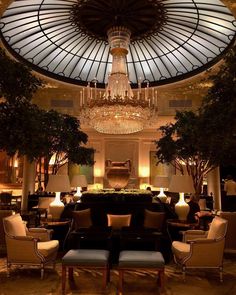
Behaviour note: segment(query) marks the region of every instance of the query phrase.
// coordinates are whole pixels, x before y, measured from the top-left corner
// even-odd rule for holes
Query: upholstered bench
[[[89,249],[77,249],[75,250],[70,250],[66,253],[62,259],[62,294],[65,294],[66,279],[67,273],[67,268],[69,271],[69,279],[72,279],[73,275],[73,268],[84,269],[98,269],[102,271],[103,271],[103,287],[105,290],[108,280],[109,282],[109,251],[107,250]]]
[[[158,275],[158,282],[161,290],[163,290],[164,284],[164,274],[165,262],[163,257],[161,253],[156,251],[141,251],[125,250],[120,252],[119,259],[118,269],[119,273],[119,291],[122,295],[123,291],[124,271],[129,271],[139,269],[145,269],[149,270],[152,269],[157,271]]]

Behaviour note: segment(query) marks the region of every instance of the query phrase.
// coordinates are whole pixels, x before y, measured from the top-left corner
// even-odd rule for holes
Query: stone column
[[[216,168],[207,174],[207,189],[208,195],[209,195],[213,194],[214,208],[214,209],[221,210],[221,198],[220,179],[220,171],[218,166],[217,168]]]
[[[32,162],[29,161],[25,155],[24,157],[23,176],[22,195],[21,207],[21,211],[27,211],[28,207],[28,196],[29,194],[33,194],[35,191],[35,182],[36,170],[36,166],[34,161]]]

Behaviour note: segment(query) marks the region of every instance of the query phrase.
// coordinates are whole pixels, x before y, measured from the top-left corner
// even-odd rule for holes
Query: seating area
[[[41,226],[34,228],[18,214],[12,214],[12,211],[2,210],[2,222],[6,237],[5,244],[5,250],[7,261],[7,275],[14,277],[16,269],[26,269],[39,268],[41,272],[41,278],[50,275],[50,265],[55,269],[55,263],[61,265],[61,292],[65,295],[70,290],[72,281],[81,282],[75,273],[87,271],[88,281],[92,273],[103,273],[102,277],[98,279],[98,289],[107,292],[113,283],[114,271],[118,276],[115,281],[116,290],[121,294],[126,294],[126,290],[129,290],[129,277],[132,272],[155,273],[152,279],[155,284],[155,289],[162,293],[166,290],[165,275],[166,269],[174,267],[174,263],[179,266],[181,271],[178,275],[186,282],[190,274],[200,268],[209,273],[214,269],[218,270],[220,275],[220,281],[223,281],[223,267],[226,253],[235,253],[231,249],[235,248],[233,230],[236,218],[235,212],[220,212],[219,216],[212,215],[212,220],[208,227],[207,232],[199,228],[200,224],[194,225],[191,229],[183,227],[188,223],[181,222],[182,227],[174,227],[176,235],[172,236],[168,229],[168,225],[175,220],[175,214],[171,215],[171,209],[168,204],[143,202],[127,203],[125,208],[118,203],[94,202],[88,202],[70,203],[65,206],[59,221],[50,222],[50,216],[41,216]],[[181,240],[172,240],[178,234]]]
[[[127,0],[123,1],[75,0],[32,1],[0,0],[0,295],[151,295],[236,295],[236,99],[236,0]]]

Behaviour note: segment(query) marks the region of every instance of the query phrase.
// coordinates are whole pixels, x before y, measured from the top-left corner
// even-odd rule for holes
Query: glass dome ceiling
[[[107,78],[111,70],[112,58],[110,54],[106,33],[109,28],[115,26],[125,26],[131,31],[131,41],[127,58],[127,70],[131,83],[135,88],[140,81],[148,81],[151,86],[173,82],[186,78],[203,70],[215,63],[224,52],[235,40],[236,28],[236,20],[228,8],[220,0],[102,0],[98,1],[92,0],[23,0],[13,2],[4,13],[0,21],[1,37],[5,45],[17,58],[29,63],[36,70],[47,76],[70,83],[85,85],[96,78],[98,87],[104,87],[107,82]]]

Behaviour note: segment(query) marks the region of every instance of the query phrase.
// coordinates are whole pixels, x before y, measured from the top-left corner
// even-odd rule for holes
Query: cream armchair
[[[189,230],[185,232],[183,238],[183,242],[175,241],[172,244],[172,250],[174,257],[176,263],[181,266],[183,275],[183,279],[185,280],[186,269],[191,268],[215,268],[219,270],[220,274],[220,281],[223,282],[223,258],[225,239],[227,228],[227,220],[216,216],[212,221],[208,232],[200,230]]]
[[[59,242],[56,240],[50,240],[51,231],[49,231],[43,228],[37,228],[27,229],[25,222],[21,218],[20,214],[16,214],[7,217],[3,219],[7,251],[7,266],[8,276],[10,273],[10,269],[11,265],[25,265],[36,266],[40,267],[41,271],[41,278],[43,278],[45,265],[49,264],[53,264],[53,268],[55,265],[55,261],[57,254],[59,246]]]

